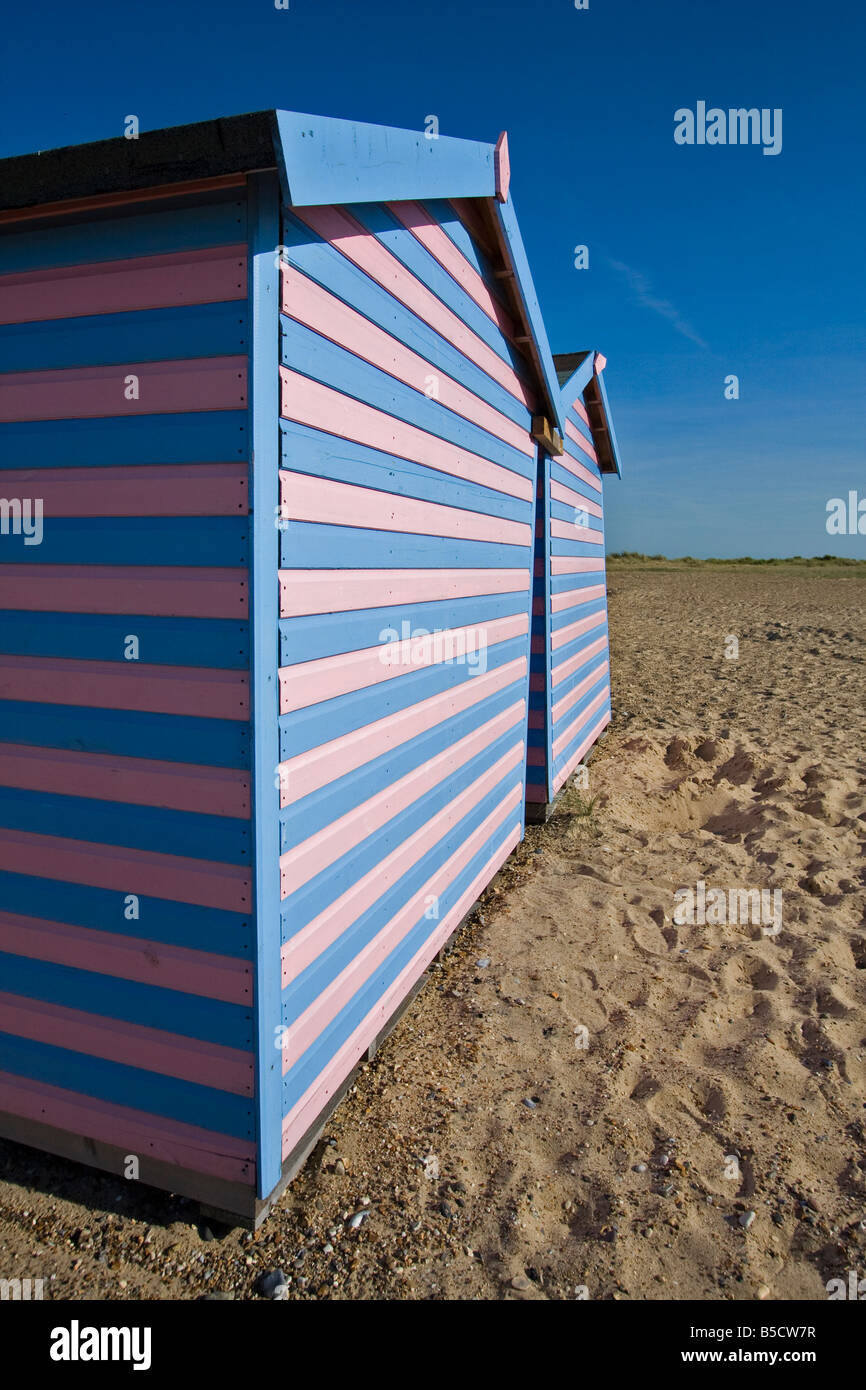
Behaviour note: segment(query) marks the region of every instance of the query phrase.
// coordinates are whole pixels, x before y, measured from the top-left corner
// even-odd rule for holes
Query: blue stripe
[[[247,313],[245,301],[156,309],[6,325],[0,325],[0,373],[72,368],[133,361],[137,363],[175,359],[238,355],[247,348]]]
[[[572,405],[566,411],[566,417],[575,427],[587,442],[594,447],[594,443],[591,430]],[[574,442],[570,436],[566,436],[564,441],[567,446]]]
[[[66,836],[73,834],[75,839],[93,843],[119,846],[222,863],[248,864],[250,860],[250,829],[248,820],[130,803],[0,786],[0,826],[45,835]]]
[[[464,479],[452,476],[420,463],[390,454],[281,418],[282,450],[281,468],[306,474],[335,480],[517,521],[529,522],[529,502]]]
[[[585,656],[581,663],[563,679],[552,692],[552,703],[557,703],[587,676],[589,668],[608,658],[608,651],[606,647]],[[593,639],[598,635],[605,635],[593,633]],[[591,645],[588,640],[586,645]]]
[[[0,468],[83,467],[206,462],[231,462],[248,456],[247,412],[234,410],[57,421],[19,422],[0,425]]]
[[[106,753],[207,766],[249,768],[249,725],[239,721],[30,702],[0,701],[0,714],[5,740],[38,746]]]
[[[524,453],[430,398],[294,320],[282,317],[281,351],[283,364],[343,394],[360,401],[445,441],[489,460],[522,477],[534,476],[534,461]]]
[[[582,728],[587,722],[586,709],[608,682],[608,677],[605,671],[581,697],[578,701],[554,721],[553,736],[555,740],[576,721]],[[602,716],[603,707],[599,707],[598,711],[593,712],[594,719]],[[557,691],[557,701],[562,697],[562,693]]]
[[[140,659],[150,664],[240,670],[249,667],[249,628],[247,623],[218,619],[159,618],[153,616],[52,613],[8,610],[0,612],[0,652],[27,655],[112,661],[129,666],[123,655],[126,637],[132,632],[140,639]]]
[[[290,850],[414,770],[425,765],[441,752],[497,716],[524,697],[524,681],[522,677],[505,689],[443,721],[435,726],[316,790],[281,812],[281,853]]]
[[[45,519],[41,545],[27,544],[24,535],[4,535],[0,560],[9,563],[24,563],[140,566],[159,565],[186,567],[245,567],[249,557],[249,523],[246,517],[139,517],[59,518],[50,516]]]
[[[603,558],[603,547],[596,543],[587,541],[571,541],[553,536],[550,541],[552,558],[575,557]],[[595,526],[586,529],[596,530]]]
[[[415,670],[381,684],[348,693],[280,717],[282,761],[404,709],[463,682],[466,678],[464,667],[442,664]],[[488,671],[526,655],[527,638],[518,636],[488,648]]]
[[[589,631],[581,634],[572,642],[556,650],[553,654],[553,674],[555,675],[558,667],[578,653],[585,647],[596,641],[600,638],[608,636],[608,625],[606,621]],[[561,688],[557,688],[556,699],[560,698],[563,692]]]
[[[245,200],[239,199],[237,189],[209,195],[205,202],[199,197],[137,205],[134,210],[105,210],[85,220],[80,213],[73,219],[54,220],[51,226],[4,233],[0,238],[0,273],[116,260],[239,243],[246,240]]]
[[[318,236],[308,226],[287,215],[283,230],[288,262],[348,304],[440,370],[456,380],[523,428],[530,428],[530,411],[481,368],[464,356],[454,345]]]
[[[485,255],[461,220],[452,205],[444,199],[422,201],[421,206],[436,222],[485,282],[491,293],[502,302],[492,268]]]
[[[552,499],[550,506],[550,514],[552,518],[570,523],[575,525],[575,513],[583,511],[586,515],[586,520],[580,524],[589,526],[603,534],[603,523],[601,519],[590,513],[578,503],[565,503]]]
[[[604,597],[599,597],[586,603],[580,604],[552,615],[551,624],[553,632],[569,625],[606,609],[606,601]]]
[[[0,952],[4,990],[24,997],[211,1042],[246,1050],[252,1046],[252,1008],[57,964]]]
[[[348,1039],[390,984],[396,979],[436,928],[437,922],[423,917],[383,962],[361,989],[343,1009],[283,1079],[283,1109],[286,1114],[306,1091],[344,1042]],[[466,867],[450,884],[439,900],[440,918],[445,917],[471,883],[480,873],[519,823],[513,813],[490,837]]]
[[[427,249],[381,204],[353,204],[346,210],[364,226],[424,285],[521,377],[528,374],[527,363],[492,320],[441,266]]]
[[[606,582],[606,574],[605,569],[590,571],[553,576],[551,580],[551,588],[553,595],[572,590],[578,591],[584,587]]]
[[[38,919],[109,932],[122,937],[133,936],[147,940],[249,960],[252,954],[253,926],[249,918],[241,914],[137,894],[139,918],[127,919],[126,896],[116,891],[64,882],[58,891],[58,880],[0,871],[0,900],[5,911]]]
[[[468,788],[511,748],[523,739],[524,729],[519,722],[462,766],[447,775],[404,810],[320,872],[284,901],[282,913],[285,926],[296,932],[329,906],[429,821]],[[523,777],[523,768],[519,764],[511,775],[511,784]]]
[[[460,848],[478,827],[502,802],[523,774],[513,767],[484,798],[444,834],[365,911],[310,963],[283,991],[283,1025],[290,1026],[304,1011],[363,950],[392,918]]]
[[[0,1055],[4,1069],[16,1075],[47,1083],[69,1091],[205,1128],[241,1139],[253,1139],[252,1102],[246,1098],[42,1043],[19,1039],[8,1034],[0,1034]]]
[[[295,663],[368,648],[384,643],[419,637],[424,633],[465,626],[476,627],[500,618],[526,612],[526,591],[482,597],[473,597],[335,613],[314,614],[280,622],[280,665],[284,667]]]
[[[474,540],[455,540],[451,538],[292,521],[280,534],[280,567],[284,569],[387,568],[510,568],[528,566],[531,553],[529,547]]]
[[[605,717],[605,713],[609,714],[611,709],[610,700],[608,699],[594,711],[591,717],[587,719],[569,742],[565,749],[555,761],[554,773],[559,772],[569,761],[587,735],[588,730]]]
[[[557,460],[552,461],[551,478],[555,481],[588,500],[603,508],[603,495],[595,491],[590,485],[563,466]],[[586,466],[600,477],[591,461],[587,457]],[[571,457],[577,459],[577,450]]]

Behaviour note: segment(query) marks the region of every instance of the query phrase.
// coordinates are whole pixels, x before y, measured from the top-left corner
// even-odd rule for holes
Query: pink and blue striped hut
[[[528,822],[545,822],[561,789],[600,739],[611,719],[610,660],[605,562],[603,480],[606,475],[621,476],[619,452],[603,376],[606,358],[596,351],[556,355],[554,361],[560,385],[563,432],[551,447],[541,449],[538,475],[526,805]]]
[[[519,841],[542,765],[544,801],[609,711],[593,666],[573,663],[578,630],[590,646],[602,637],[603,585],[600,476],[613,439],[596,357],[563,388],[549,348],[509,193],[508,147],[273,110],[0,162],[0,1136],[196,1199],[206,1211],[254,1226],[298,1169],[355,1073],[415,994],[429,964]],[[591,537],[559,533],[578,497],[588,507]]]

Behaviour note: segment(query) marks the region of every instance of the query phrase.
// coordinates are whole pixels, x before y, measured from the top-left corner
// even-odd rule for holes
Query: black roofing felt
[[[275,166],[275,115],[271,110],[141,133],[138,139],[127,139],[123,134],[111,139],[0,160],[0,209],[17,209],[66,200],[246,172]]]
[[[567,354],[554,354],[553,358],[558,380],[560,386],[564,386],[590,353],[587,352],[578,352]]]

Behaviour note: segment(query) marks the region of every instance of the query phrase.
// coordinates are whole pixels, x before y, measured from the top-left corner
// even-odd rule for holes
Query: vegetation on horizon
[[[607,557],[608,562],[615,561],[632,561],[638,563],[659,563],[697,567],[707,565],[740,565],[773,566],[787,565],[816,566],[836,565],[850,567],[866,567],[866,559],[827,554],[822,556],[808,557],[799,556],[777,557],[765,559],[746,556],[733,558],[713,557],[702,559],[690,556],[670,557],[660,554],[646,554],[638,552],[612,552]]]

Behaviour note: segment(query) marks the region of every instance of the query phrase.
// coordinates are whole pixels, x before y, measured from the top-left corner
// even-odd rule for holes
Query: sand
[[[568,787],[548,825],[532,829],[433,972],[429,983],[333,1118],[323,1141],[268,1223],[254,1236],[235,1231],[202,1240],[191,1204],[124,1184],[10,1144],[0,1144],[0,1265],[11,1273],[44,1277],[53,1298],[196,1298],[215,1290],[252,1298],[259,1273],[280,1267],[288,1278],[288,1298],[420,1299],[825,1300],[828,1279],[866,1273],[866,891],[864,887],[866,583],[857,572],[788,567],[689,568],[623,565],[610,572],[614,714],[612,727],[589,764],[589,788]],[[781,891],[781,921],[686,920],[677,893],[705,888]]]

